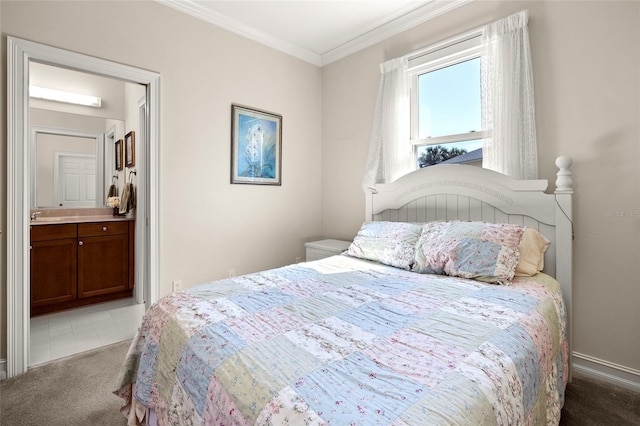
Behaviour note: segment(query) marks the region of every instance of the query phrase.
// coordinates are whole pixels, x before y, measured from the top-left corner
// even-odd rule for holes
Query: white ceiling
[[[322,66],[342,58],[431,19],[472,0],[286,0],[282,1],[260,0],[156,0],[163,4],[284,52],[318,66]]]

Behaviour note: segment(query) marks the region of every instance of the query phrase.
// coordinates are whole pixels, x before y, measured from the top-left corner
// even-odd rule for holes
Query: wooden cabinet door
[[[84,298],[122,291],[129,289],[129,239],[128,234],[118,234],[114,235],[83,237],[79,234],[78,241],[78,298]]]
[[[31,266],[31,306],[35,308],[74,300],[77,294],[77,239],[65,239],[38,241],[32,241],[30,254]]]

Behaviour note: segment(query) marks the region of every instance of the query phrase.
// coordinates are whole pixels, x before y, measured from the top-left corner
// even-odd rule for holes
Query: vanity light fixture
[[[35,86],[29,86],[29,96],[33,98],[59,102],[99,108],[101,107],[101,98],[96,96],[86,95],[63,91]]]

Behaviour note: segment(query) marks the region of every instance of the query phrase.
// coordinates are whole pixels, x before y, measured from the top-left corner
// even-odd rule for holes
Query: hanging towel
[[[136,191],[134,186],[132,182],[128,184],[129,188],[128,209],[132,210],[136,208],[136,195],[135,193]]]
[[[117,197],[118,195],[118,190],[116,185],[114,184],[112,184],[109,189],[108,193],[107,198],[113,197]]]
[[[112,184],[109,189],[108,192],[107,199],[111,198],[112,197],[116,197],[119,195],[117,185],[116,185],[118,177],[117,175],[113,175],[112,178]]]
[[[119,214],[126,214],[130,210],[135,209],[136,205],[135,189],[132,180],[132,175],[136,173],[132,171],[129,175],[129,182],[125,184],[122,195],[120,199],[120,203]]]
[[[122,194],[121,198],[120,199],[119,214],[125,214],[128,212],[129,208],[129,201],[131,196],[130,191],[130,185],[132,184],[125,184]]]

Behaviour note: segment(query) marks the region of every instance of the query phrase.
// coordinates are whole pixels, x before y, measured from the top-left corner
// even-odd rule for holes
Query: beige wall
[[[321,164],[321,72],[319,68],[228,32],[152,1],[112,2],[4,1],[0,2],[2,33],[154,71],[161,74],[160,255],[160,290],[162,295],[170,293],[172,280],[182,279],[185,287],[225,277],[230,268],[241,274],[288,264],[304,256],[304,243],[321,235]],[[230,132],[231,102],[279,113],[283,116],[282,186],[230,185]],[[2,332],[1,359],[6,355],[6,220],[2,212],[2,297],[0,325]],[[3,121],[1,156],[6,152],[6,125]],[[2,193],[6,194],[6,174],[0,173]],[[3,36],[2,64],[6,64],[6,40]],[[6,211],[6,197],[1,197],[2,211]],[[4,158],[0,170],[5,170]]]
[[[575,188],[574,206],[575,234],[574,297],[574,351],[640,371],[640,280],[637,273],[640,262],[640,117],[639,94],[640,15],[639,2],[477,1],[323,68],[323,188],[323,230],[326,236],[348,239],[354,236],[364,217],[364,198],[360,186],[364,167],[381,62],[524,9],[530,12],[529,24],[534,70],[540,177],[555,181],[554,158],[561,154],[572,156]],[[631,212],[632,216],[610,216],[619,212]]]

